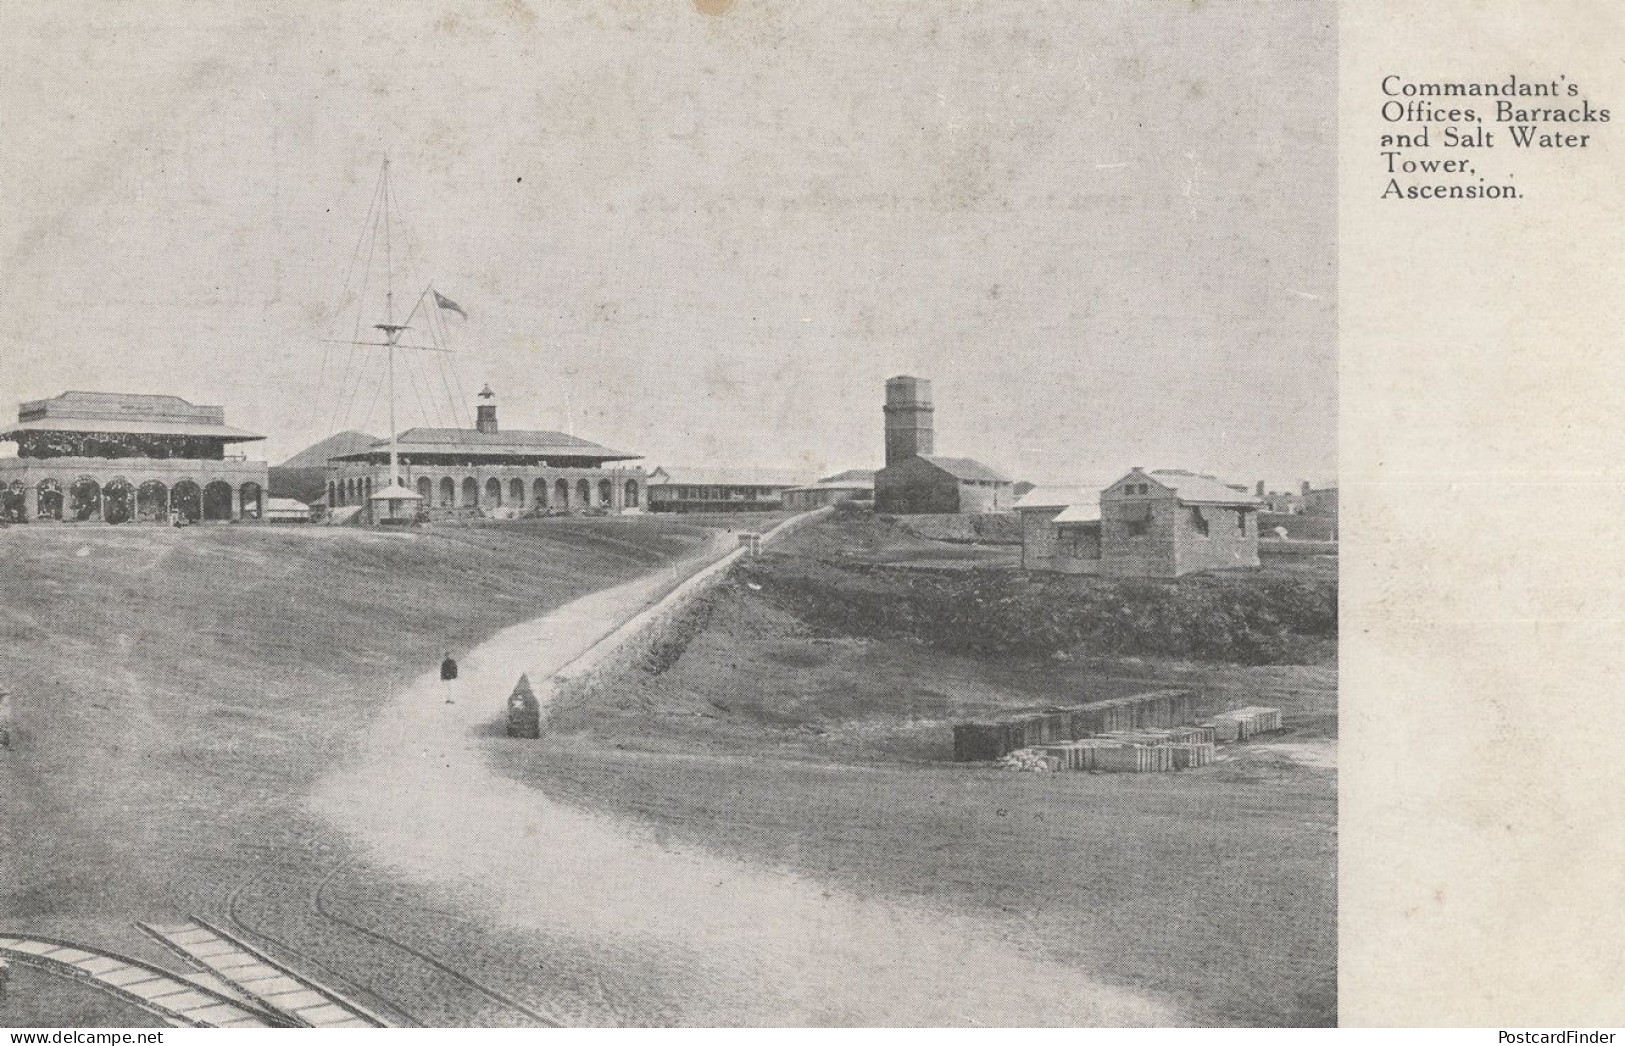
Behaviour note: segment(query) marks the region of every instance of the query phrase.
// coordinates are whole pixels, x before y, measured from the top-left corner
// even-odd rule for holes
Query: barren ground
[[[795,575],[798,558],[857,560],[872,583],[872,568],[948,568],[938,549],[864,525],[846,535],[836,523],[799,532],[780,553],[750,562],[691,620],[689,632],[602,687],[563,696],[543,745],[503,745],[508,772],[565,802],[644,824],[661,846],[697,846],[830,884],[850,893],[965,919],[1027,955],[1165,1002],[1182,1022],[1328,1025],[1335,1020],[1335,814],[1336,671],[1326,644],[1315,664],[1247,666],[1117,656],[1052,658],[964,656],[913,638],[849,635],[810,625],[767,593],[776,563]],[[951,723],[1005,709],[1089,700],[1171,684],[1198,687],[1208,712],[1255,703],[1283,708],[1288,730],[1270,739],[1230,747],[1219,765],[1179,775],[1021,775],[951,763]],[[956,569],[1001,569],[996,551],[960,549]],[[1036,999],[1028,1010],[1036,1022],[1052,1010]]]
[[[454,1025],[564,1023],[1329,1023],[1334,1017],[1335,671],[1329,660],[1248,668],[1161,659],[967,657],[908,638],[842,634],[811,626],[737,577],[681,640],[602,690],[572,694],[543,744],[506,740],[492,724],[512,666],[493,634],[569,604],[551,627],[578,643],[596,627],[572,600],[639,577],[652,593],[719,529],[765,529],[773,520],[756,518],[554,520],[398,534],[319,530],[44,527],[1,531],[0,678],[15,694],[18,740],[0,755],[0,834],[0,907],[6,925],[169,962],[132,922],[210,916],[403,1022]],[[945,726],[965,714],[1114,693],[1165,680],[1204,686],[1214,705],[1269,703],[1287,710],[1290,733],[1199,773],[1150,777],[1015,775],[946,764]],[[789,552],[885,569],[1011,570],[1009,551],[818,527]],[[25,971],[16,984],[51,983],[0,1009],[0,1024],[132,1024],[131,1010]],[[447,647],[468,658],[467,701],[442,707],[432,670]],[[538,632],[511,654],[529,665],[545,642]],[[458,799],[433,811],[405,800],[417,794]],[[450,773],[466,790],[423,787]]]
[[[377,709],[408,680],[501,628],[534,617],[594,589],[660,568],[701,547],[710,534],[683,522],[647,519],[563,520],[402,534],[319,528],[41,526],[0,530],[0,681],[12,691],[16,739],[0,756],[0,917],[5,926],[95,945],[165,964],[172,959],[132,925],[135,920],[175,921],[195,912],[271,942],[281,956],[379,1006],[415,999],[412,1017],[437,1024],[528,1022],[470,987],[369,937],[335,926],[317,904],[339,911],[381,909],[404,938],[515,991],[529,990],[524,944],[487,933],[456,891],[431,891],[355,860],[345,838],[305,811],[306,795],[320,777],[350,759]],[[0,1024],[129,1023],[120,1006],[79,1010],[79,992],[57,993],[22,1006],[15,992],[0,1010]]]

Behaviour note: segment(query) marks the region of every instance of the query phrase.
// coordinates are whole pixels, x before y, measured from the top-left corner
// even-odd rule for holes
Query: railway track
[[[260,873],[244,880],[235,887],[228,896],[226,906],[226,919],[237,929],[252,937],[270,944],[287,956],[321,970],[331,977],[371,1000],[386,1013],[392,1013],[404,1019],[401,1023],[410,1026],[426,1026],[416,1016],[369,986],[359,982],[282,938],[247,922],[242,916],[240,910],[241,896],[248,888],[264,878],[266,873]]]
[[[284,1019],[204,977],[180,975],[119,953],[83,947],[62,940],[29,934],[0,936],[0,956],[79,981],[130,1003],[176,1027],[223,1027],[227,1028],[276,1027],[287,1023]]]
[[[341,864],[326,875],[319,884],[314,897],[315,909],[326,918],[356,933],[406,953],[489,999],[520,1013],[546,1027],[562,1027],[563,1023],[550,1014],[545,1013],[477,980],[447,964],[438,958],[374,927],[366,926],[338,914],[325,901],[325,892],[334,879],[349,868],[349,864]]]
[[[136,925],[199,970],[222,990],[298,1026],[318,1028],[342,1028],[390,1027],[391,1021],[374,1013],[340,993],[276,961],[254,946],[196,916],[182,923],[163,925],[141,922]]]
[[[328,886],[349,867],[348,863],[337,866],[322,878],[312,896],[312,908],[325,920],[393,951],[406,954],[418,963],[459,984],[482,997],[546,1027],[562,1027],[563,1023],[554,1016],[484,983],[435,956],[376,927],[363,924],[337,911],[327,898]],[[381,1011],[398,1015],[407,1025],[430,1026],[436,1022],[425,1022],[419,1015],[386,996],[376,988],[340,971],[285,939],[246,921],[242,911],[242,898],[247,889],[265,878],[264,873],[247,878],[234,888],[227,899],[226,917],[233,926],[252,937],[265,941],[286,955],[317,968],[369,1000]]]

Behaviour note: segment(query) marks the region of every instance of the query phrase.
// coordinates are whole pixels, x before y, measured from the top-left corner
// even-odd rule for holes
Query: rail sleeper
[[[255,1002],[302,1025],[317,1028],[350,1027],[387,1027],[389,1023],[328,989],[282,966],[251,946],[196,918],[184,923],[165,926],[141,924],[142,928],[204,971],[229,983]]]
[[[84,980],[102,991],[123,998],[176,1027],[219,1027],[226,1028],[275,1027],[275,1023],[251,1008],[159,968],[112,953],[98,952],[51,939],[0,935],[0,955],[56,973]]]

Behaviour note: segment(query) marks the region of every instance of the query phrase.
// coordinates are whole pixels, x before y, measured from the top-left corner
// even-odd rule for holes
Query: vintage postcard
[[[1443,505],[1471,505],[1496,527],[1571,516],[1549,499],[1552,457],[1495,426],[1508,345],[1566,331],[1533,288],[1587,301],[1602,277],[1491,264],[1523,221],[1555,252],[1586,203],[1617,230],[1617,199],[1596,202],[1615,106],[1578,12],[1529,54],[1515,16],[1446,3],[1408,26],[1386,2],[867,3],[720,0],[55,4],[0,8],[0,240],[6,308],[0,343],[0,1025],[17,1028],[1176,1027],[1609,1021],[1608,962],[1545,962],[1573,991],[1544,1008],[1487,1001],[1513,973],[1495,934],[1534,936],[1554,894],[1528,879],[1536,910],[1493,919],[1492,838],[1526,871],[1544,839],[1510,803],[1561,756],[1511,725],[1566,714],[1514,706],[1469,651],[1545,657],[1514,621],[1558,621],[1538,591],[1493,640],[1476,614],[1509,604],[1458,573],[1517,587],[1515,561],[1479,558]],[[1590,823],[1554,791],[1543,810],[1569,834]],[[1599,860],[1573,896],[1603,897],[1619,866]],[[1564,483],[1612,483],[1578,450]],[[1601,648],[1592,606],[1568,601],[1568,619]]]

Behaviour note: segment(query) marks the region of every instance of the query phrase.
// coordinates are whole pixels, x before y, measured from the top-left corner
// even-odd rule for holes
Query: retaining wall
[[[544,719],[561,699],[580,694],[602,680],[630,666],[645,655],[654,644],[660,641],[681,613],[722,579],[733,565],[750,552],[742,545],[680,582],[547,680],[548,697],[543,699]],[[829,515],[835,506],[827,506],[788,519],[762,534],[761,543],[767,545],[809,521]]]

